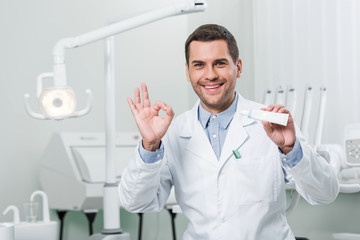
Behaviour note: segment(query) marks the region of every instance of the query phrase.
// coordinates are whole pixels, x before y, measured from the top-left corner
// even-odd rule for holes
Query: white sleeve
[[[339,192],[339,185],[337,176],[334,169],[329,165],[325,159],[313,150],[304,140],[300,135],[299,139],[303,153],[303,157],[299,163],[295,167],[283,166],[286,175],[291,176],[291,180],[295,185],[296,191],[307,201],[312,205],[319,204],[329,203],[335,200]]]
[[[131,160],[129,164],[122,174],[120,183],[118,188],[120,201],[120,205],[128,211],[131,212],[154,212],[159,211],[162,209],[166,202],[170,193],[172,183],[170,171],[168,167],[166,158],[154,163],[145,163],[140,157],[137,146],[135,150],[135,158]]]

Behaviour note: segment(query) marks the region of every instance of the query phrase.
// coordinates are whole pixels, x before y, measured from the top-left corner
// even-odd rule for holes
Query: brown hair
[[[189,46],[192,41],[205,41],[203,42],[218,40],[225,40],[227,43],[228,49],[231,56],[235,64],[239,56],[239,51],[237,45],[237,43],[233,35],[224,27],[219,25],[213,24],[207,24],[199,27],[188,37],[185,43],[185,52],[186,62],[189,63]]]

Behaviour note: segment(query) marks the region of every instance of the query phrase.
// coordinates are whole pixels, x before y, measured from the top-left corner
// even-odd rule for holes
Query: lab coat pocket
[[[238,205],[243,205],[261,203],[270,203],[277,200],[277,167],[278,155],[272,156],[262,156],[246,157],[239,159],[231,159],[230,170],[232,173],[228,175],[231,179],[231,195]]]

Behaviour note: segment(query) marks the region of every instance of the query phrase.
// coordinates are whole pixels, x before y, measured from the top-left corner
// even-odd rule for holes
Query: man
[[[235,91],[236,80],[241,76],[242,63],[238,56],[238,49],[235,39],[229,31],[220,25],[202,25],[190,35],[185,45],[187,79],[200,99],[193,108],[173,120],[174,113],[171,107],[160,101],[151,106],[146,85],[141,84],[142,102],[139,88],[135,89],[134,101],[129,98],[128,102],[142,137],[142,141],[136,150],[136,157],[124,171],[119,188],[121,205],[128,210],[134,212],[160,211],[166,202],[172,186],[174,186],[176,199],[189,223],[182,239],[203,240],[218,239],[280,240],[295,238],[287,222],[285,212],[286,203],[285,184],[290,181],[294,182],[297,191],[311,204],[329,203],[335,199],[338,193],[337,177],[327,162],[312,150],[296,130],[291,114],[287,126],[255,121],[239,114],[241,110],[258,109],[282,113],[291,113],[282,106],[272,105],[265,108],[259,104],[245,99]],[[167,112],[165,117],[157,116],[160,110]]]

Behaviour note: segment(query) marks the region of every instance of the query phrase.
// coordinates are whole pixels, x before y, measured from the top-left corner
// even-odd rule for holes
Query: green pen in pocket
[[[233,153],[236,159],[240,159],[241,157],[241,156],[238,150],[233,150]]]

